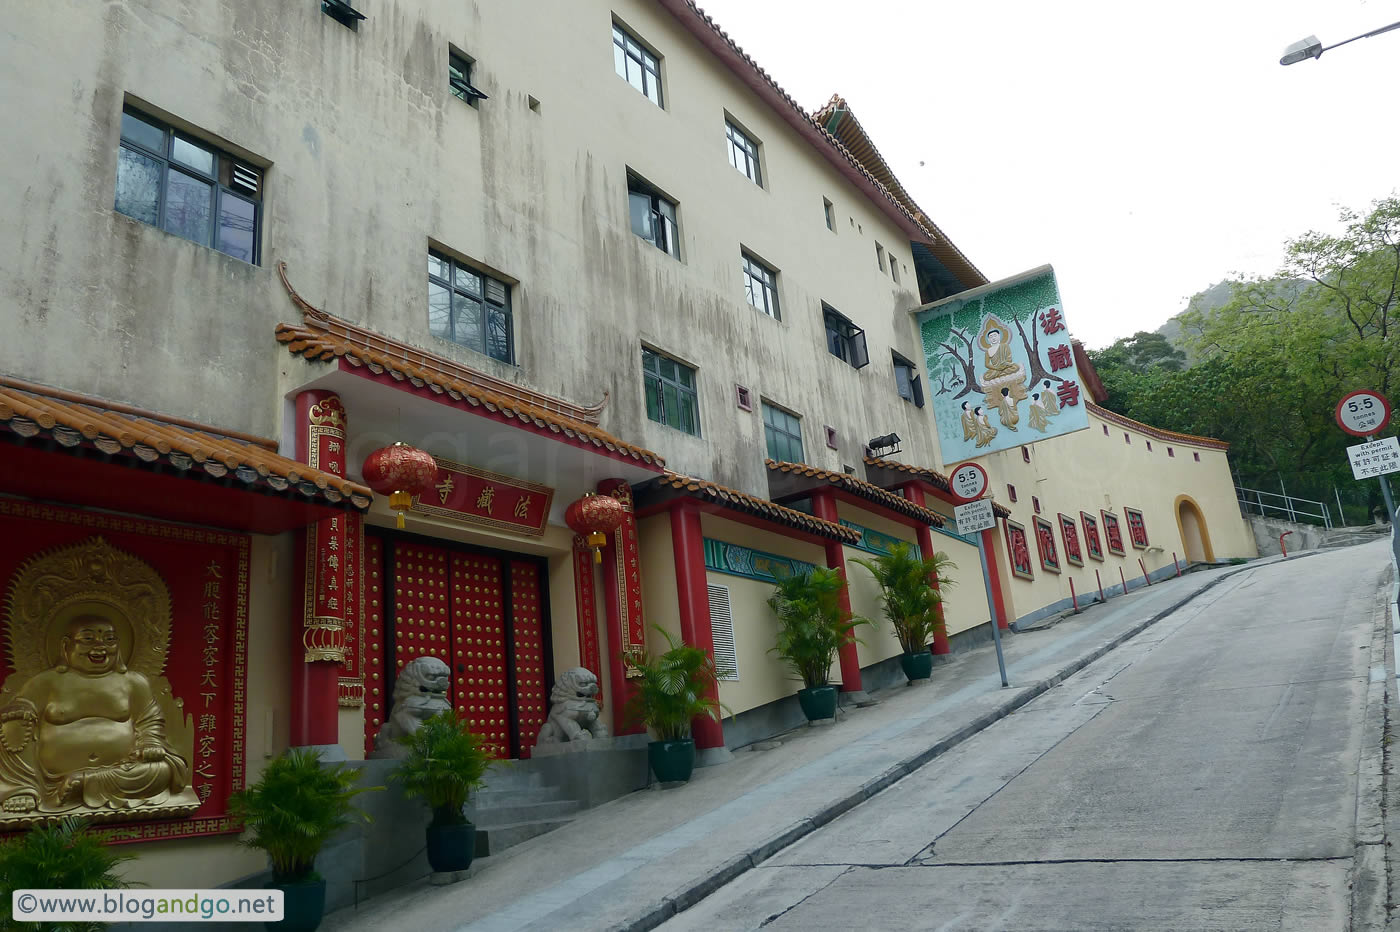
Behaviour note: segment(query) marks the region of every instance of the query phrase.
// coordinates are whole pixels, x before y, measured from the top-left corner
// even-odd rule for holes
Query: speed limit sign
[[[1335,417],[1342,430],[1354,436],[1363,437],[1376,434],[1386,427],[1390,419],[1391,411],[1387,400],[1377,392],[1362,390],[1352,392],[1341,399],[1336,408]]]
[[[955,467],[950,476],[950,493],[956,502],[965,503],[978,499],[986,492],[989,484],[988,475],[982,466],[973,462],[966,462]]]

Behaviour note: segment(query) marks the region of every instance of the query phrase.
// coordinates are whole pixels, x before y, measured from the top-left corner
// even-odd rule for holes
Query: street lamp
[[[1364,34],[1356,36],[1330,46],[1323,47],[1319,39],[1314,35],[1301,40],[1288,46],[1280,60],[1281,65],[1290,65],[1303,60],[1319,58],[1323,52],[1357,40],[1381,34],[1400,27],[1400,21]]]

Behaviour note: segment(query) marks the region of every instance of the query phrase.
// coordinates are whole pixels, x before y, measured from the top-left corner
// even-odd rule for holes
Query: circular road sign
[[[989,486],[988,474],[982,466],[973,462],[966,462],[955,467],[950,476],[950,494],[959,503],[967,503],[980,498],[987,490]]]
[[[1377,392],[1362,390],[1352,392],[1341,399],[1336,408],[1335,417],[1342,430],[1354,436],[1363,437],[1378,433],[1386,427],[1390,419],[1391,411],[1390,406],[1385,398]]]

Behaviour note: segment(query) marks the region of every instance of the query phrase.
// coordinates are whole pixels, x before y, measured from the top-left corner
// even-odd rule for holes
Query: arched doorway
[[[1208,529],[1203,513],[1195,501],[1190,496],[1182,495],[1176,499],[1176,513],[1179,531],[1185,552],[1184,556],[1187,562],[1215,562]]]

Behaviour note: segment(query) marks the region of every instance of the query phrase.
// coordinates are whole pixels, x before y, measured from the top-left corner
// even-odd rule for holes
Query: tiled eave
[[[1101,419],[1138,432],[1146,436],[1164,441],[1213,450],[1228,451],[1230,443],[1218,439],[1163,430],[1127,417],[1092,403],[1086,402],[1087,410]]]
[[[861,536],[858,531],[770,501],[716,483],[670,472],[639,487],[634,492],[638,512],[653,512],[670,500],[688,497],[773,524],[794,529],[810,536],[853,544],[859,543]]]
[[[949,480],[945,475],[933,469],[870,456],[865,456],[864,461],[868,469],[887,471],[891,476],[900,475],[907,476],[909,480],[922,481],[945,495],[950,492]],[[1010,509],[993,500],[993,510],[998,517],[1010,517]]]
[[[770,459],[765,461],[770,474],[789,477],[797,481],[792,492],[782,496],[805,494],[815,487],[827,485],[837,488],[849,494],[925,524],[942,528],[945,522],[943,516],[902,496],[849,474],[833,472],[809,465],[774,461]]]
[[[282,456],[270,449],[271,441],[251,442],[210,427],[196,427],[187,421],[163,418],[150,412],[138,416],[96,399],[0,377],[0,427],[25,440],[51,440],[58,448],[75,452],[85,447],[115,458],[130,458],[132,465],[172,467],[176,474],[230,481],[252,489],[366,512],[372,500],[370,488]]]
[[[292,353],[312,361],[339,362],[424,389],[441,396],[466,409],[583,447],[634,461],[659,471],[664,468],[664,460],[659,454],[624,442],[595,426],[548,409],[484,389],[444,368],[433,355],[378,337],[375,346],[349,332],[334,332],[327,323],[338,320],[322,313],[316,320],[309,313],[304,325],[278,324],[275,338]]]

